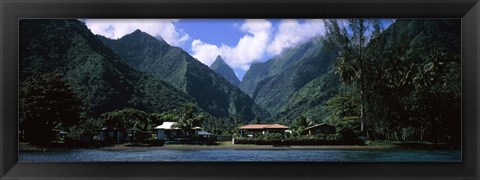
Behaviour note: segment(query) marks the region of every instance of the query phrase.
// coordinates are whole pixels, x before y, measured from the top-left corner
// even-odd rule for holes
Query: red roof
[[[278,124],[249,124],[251,125],[246,125],[239,128],[240,129],[288,129],[289,127]]]

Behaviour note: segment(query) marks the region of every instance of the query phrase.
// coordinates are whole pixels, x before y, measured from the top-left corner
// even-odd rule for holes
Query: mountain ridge
[[[325,45],[325,38],[317,37],[309,41],[296,47],[286,50],[282,55],[274,57],[265,63],[259,63],[252,66],[245,76],[241,84],[241,88],[251,96],[255,101],[258,104],[274,115],[280,112],[284,109],[287,102],[293,95],[297,91],[310,81],[326,73],[331,66],[330,62],[334,60],[336,56],[334,52],[329,50]]]
[[[62,73],[67,80],[75,87],[74,91],[81,97],[92,114],[97,115],[107,112],[128,107],[135,108],[150,112],[164,112],[179,107],[184,103],[190,102],[192,98],[164,82],[133,69],[121,60],[119,56],[106,46],[81,22],[77,20],[33,20],[21,19],[20,24],[20,73],[20,82],[33,75],[55,71]]]
[[[270,114],[257,105],[249,96],[221,76],[180,48],[163,44],[158,42],[152,42],[154,37],[146,33],[136,33],[134,32],[116,40],[100,37],[103,43],[108,46],[121,57],[128,64],[136,69],[163,80],[177,88],[179,90],[193,97],[200,107],[215,117],[220,117],[239,116],[248,122],[257,116],[263,119],[270,117]]]

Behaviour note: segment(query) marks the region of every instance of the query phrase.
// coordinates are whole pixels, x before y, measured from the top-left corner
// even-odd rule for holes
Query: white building
[[[182,130],[179,128],[174,128],[174,126],[175,122],[164,122],[160,125],[154,128],[157,130],[157,140],[167,140],[165,141],[172,140],[179,140],[188,139],[188,132],[184,132],[187,134],[183,134]],[[193,127],[196,136],[206,137],[207,136],[211,136],[212,134],[206,131],[205,131],[200,127]]]
[[[163,122],[162,125],[160,125],[154,128],[157,130],[157,140],[172,140],[176,137],[181,133],[181,129],[179,128],[175,128],[172,126],[176,123],[174,122]]]

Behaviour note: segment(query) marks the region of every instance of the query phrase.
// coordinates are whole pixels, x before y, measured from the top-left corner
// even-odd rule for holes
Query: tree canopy
[[[174,127],[177,127],[182,129],[182,131],[187,132],[190,137],[193,135],[192,130],[194,128],[202,125],[202,124],[205,119],[205,115],[202,113],[198,112],[197,106],[192,103],[188,103],[183,106],[183,107],[178,114],[178,120],[174,125]]]
[[[30,77],[20,85],[19,113],[21,125],[25,132],[27,139],[36,143],[47,143],[55,139],[52,136],[52,129],[66,130],[70,127],[82,123],[81,114],[83,111],[83,103],[74,92],[72,86],[63,78],[62,74],[53,72],[51,73],[37,74]]]

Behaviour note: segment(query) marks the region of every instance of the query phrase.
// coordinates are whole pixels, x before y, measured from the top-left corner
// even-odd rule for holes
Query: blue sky
[[[120,38],[127,34],[139,29],[155,37],[162,37],[165,41],[171,45],[180,47],[186,51],[198,60],[207,65],[210,66],[218,55],[221,55],[229,66],[233,69],[240,81],[252,63],[259,61],[264,62],[274,56],[280,55],[284,50],[295,46],[311,39],[312,37],[324,34],[324,28],[323,21],[319,19],[296,20],[292,19],[285,20],[279,19],[208,19],[97,19],[88,19],[83,20],[93,33],[98,34],[114,39]],[[387,27],[394,21],[390,20],[383,20],[384,27]]]
[[[225,20],[227,19],[219,20],[197,19],[185,19],[187,20],[182,20],[177,23],[176,27],[185,31],[192,37],[196,38],[201,39],[206,42],[211,42],[215,44],[224,44],[232,46],[236,44],[238,40],[244,35],[237,27],[244,21],[239,19]],[[190,48],[189,47],[184,48]]]

